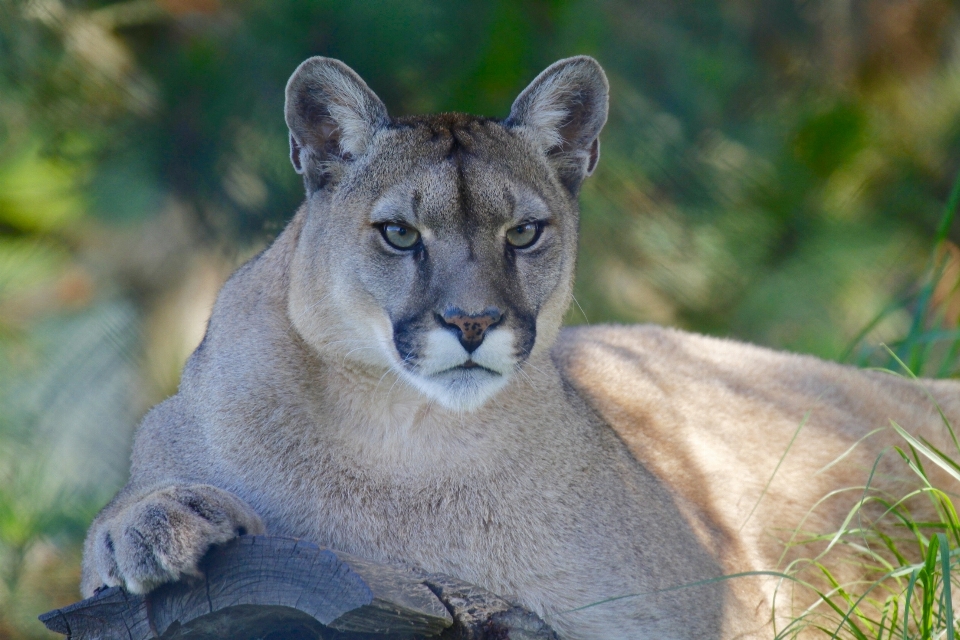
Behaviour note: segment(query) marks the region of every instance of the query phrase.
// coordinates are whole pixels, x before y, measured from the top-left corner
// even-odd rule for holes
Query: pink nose
[[[470,315],[457,308],[451,308],[444,312],[441,317],[443,323],[458,330],[460,342],[467,351],[471,353],[481,344],[486,331],[502,319],[502,312],[495,308],[490,308],[479,314]]]

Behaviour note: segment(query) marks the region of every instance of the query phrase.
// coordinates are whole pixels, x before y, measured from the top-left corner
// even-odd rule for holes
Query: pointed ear
[[[342,164],[362,155],[366,150],[376,131],[390,121],[384,104],[355,72],[340,61],[322,57],[312,57],[300,64],[287,83],[285,95],[285,119],[290,131],[290,157],[296,171],[303,176],[308,195],[321,188],[333,178]]]
[[[558,61],[541,73],[515,100],[505,125],[525,129],[545,153],[564,184],[573,194],[577,193],[584,178],[593,172],[599,157],[599,134],[607,119],[609,86],[604,72],[598,62],[589,56],[578,56]]]

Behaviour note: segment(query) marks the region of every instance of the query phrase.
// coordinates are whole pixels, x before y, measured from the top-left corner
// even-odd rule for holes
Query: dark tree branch
[[[442,575],[423,576],[293,539],[262,536],[245,536],[211,550],[201,563],[204,578],[162,586],[146,596],[131,595],[119,588],[106,589],[91,598],[39,616],[48,629],[67,635],[70,640],[211,640],[218,639],[245,640],[353,640],[435,638],[442,640],[524,639],[549,640],[557,638],[537,616],[475,586]]]

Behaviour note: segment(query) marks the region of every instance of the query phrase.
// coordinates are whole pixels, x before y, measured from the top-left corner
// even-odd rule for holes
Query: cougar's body
[[[754,576],[717,581],[722,575],[782,568],[791,557],[783,545],[792,530],[834,531],[860,495],[844,494],[808,513],[827,492],[864,484],[877,455],[894,437],[883,430],[850,447],[891,419],[942,444],[946,436],[936,407],[919,384],[809,358],[650,326],[559,329],[570,298],[577,240],[577,191],[598,160],[598,135],[606,117],[607,85],[599,66],[587,57],[563,60],[544,72],[517,100],[506,122],[456,114],[391,120],[375,95],[343,64],[317,57],[302,64],[287,86],[287,112],[294,168],[304,176],[308,199],[276,242],[232,276],[218,297],[205,338],[187,364],[178,393],[149,412],[137,434],[129,483],[92,525],[85,552],[83,591],[117,583],[139,592],[192,573],[207,547],[245,532],[295,536],[371,559],[455,575],[517,601],[542,615],[565,639],[722,638],[769,636],[776,579]],[[948,416],[960,417],[960,396],[952,383],[924,382]],[[882,482],[898,485],[893,468],[880,463]]]

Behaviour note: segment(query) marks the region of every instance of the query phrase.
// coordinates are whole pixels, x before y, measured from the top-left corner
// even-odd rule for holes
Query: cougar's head
[[[547,69],[517,98],[506,121],[457,114],[390,119],[382,102],[352,70],[337,60],[316,57],[303,62],[287,84],[285,116],[290,130],[291,161],[307,187],[306,211],[290,273],[289,315],[301,336],[322,355],[364,363],[379,371],[392,370],[422,394],[453,410],[472,411],[499,390],[530,357],[548,348],[557,334],[570,299],[576,252],[578,219],[577,195],[582,180],[593,171],[599,156],[598,134],[606,120],[608,85],[601,67],[588,56],[561,60]]]

